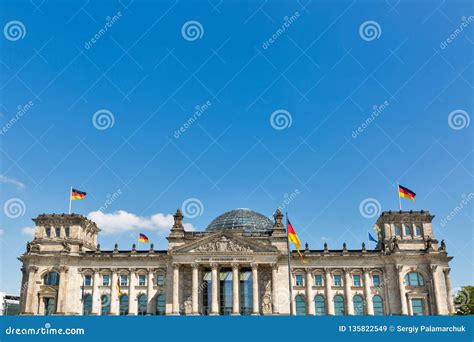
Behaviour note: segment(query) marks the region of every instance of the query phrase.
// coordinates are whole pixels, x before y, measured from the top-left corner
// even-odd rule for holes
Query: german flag
[[[144,243],[148,243],[149,241],[148,237],[144,234],[140,233],[139,232],[138,241]]]
[[[416,194],[412,191],[407,188],[400,185],[398,185],[399,196],[405,198],[407,198],[413,201],[415,198]]]
[[[297,251],[300,257],[303,257],[299,249],[300,249],[301,244],[299,239],[293,227],[288,219],[287,220],[288,237],[288,241],[295,244]]]
[[[70,199],[73,200],[77,200],[84,199],[86,195],[86,192],[83,192],[73,188],[71,190],[71,194]]]

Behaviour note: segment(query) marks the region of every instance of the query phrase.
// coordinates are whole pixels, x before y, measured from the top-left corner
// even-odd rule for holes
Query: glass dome
[[[215,218],[207,227],[206,231],[229,230],[240,229],[246,232],[267,232],[272,231],[273,223],[270,219],[263,215],[249,209],[242,208],[229,211]]]

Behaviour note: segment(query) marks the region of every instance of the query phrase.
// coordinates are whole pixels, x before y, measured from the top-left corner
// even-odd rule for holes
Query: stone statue
[[[446,251],[446,245],[444,239],[443,239],[440,244],[440,246],[439,250],[442,251]]]

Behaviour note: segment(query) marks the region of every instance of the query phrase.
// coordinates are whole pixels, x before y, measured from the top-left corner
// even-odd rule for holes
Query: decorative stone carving
[[[226,236],[221,236],[218,240],[207,243],[197,247],[194,251],[205,252],[250,252],[253,250],[246,246],[241,245],[232,240],[227,238]]]
[[[262,299],[262,310],[263,314],[271,314],[272,312],[272,306],[271,295],[267,294],[265,294]]]

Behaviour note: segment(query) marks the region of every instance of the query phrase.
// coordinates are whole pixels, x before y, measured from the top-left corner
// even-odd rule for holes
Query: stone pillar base
[[[240,316],[240,313],[231,313],[231,316]]]
[[[211,316],[219,316],[219,313],[212,313],[212,312],[208,315]]]

